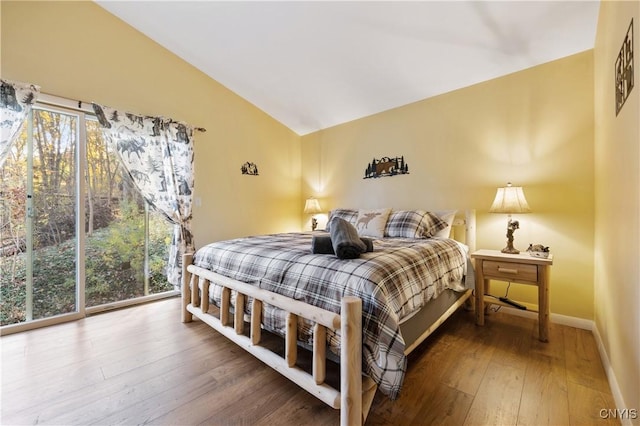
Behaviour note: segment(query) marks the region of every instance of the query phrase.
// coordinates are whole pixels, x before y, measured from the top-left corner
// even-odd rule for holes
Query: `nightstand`
[[[496,280],[529,285],[534,285],[538,287],[538,305],[526,305],[527,311],[538,312],[539,332],[539,341],[548,342],[549,316],[549,281],[550,267],[553,262],[553,255],[550,254],[548,258],[540,258],[531,256],[528,252],[517,254],[506,254],[496,250],[479,250],[471,254],[471,258],[475,260],[475,272],[476,276],[475,291],[475,304],[476,324],[484,325],[485,317],[485,298],[488,294],[491,280]],[[486,303],[509,307],[513,306],[500,300],[496,297],[489,296],[491,300],[487,300]]]

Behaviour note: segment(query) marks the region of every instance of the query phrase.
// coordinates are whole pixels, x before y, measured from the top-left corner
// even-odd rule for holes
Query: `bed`
[[[209,244],[183,257],[182,322],[188,322],[197,317],[330,406],[340,410],[342,425],[363,424],[377,390],[394,399],[400,393],[406,367],[406,356],[454,312],[468,300],[473,286],[473,269],[468,256],[475,247],[475,212],[467,209],[463,217],[455,217],[447,211],[446,228],[441,223],[427,236],[424,218],[438,216],[424,211],[411,211],[411,217],[427,213],[420,222],[419,234],[407,233],[406,211],[390,211],[384,232],[379,238],[372,238],[374,250],[353,259],[342,260],[333,255],[311,253],[312,241],[323,233],[307,232],[254,236]],[[347,209],[335,209],[331,214],[342,215],[354,225],[358,224],[357,212]],[[328,380],[327,364],[339,364],[339,379],[335,384]],[[282,337],[283,350],[274,350],[271,336]],[[303,354],[310,354],[309,366],[303,361]]]

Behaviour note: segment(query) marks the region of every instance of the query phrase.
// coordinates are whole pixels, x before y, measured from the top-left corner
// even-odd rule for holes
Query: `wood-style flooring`
[[[339,413],[325,405],[198,320],[185,325],[180,322],[180,300],[175,298],[93,316],[79,321],[2,337],[0,420],[1,425],[39,424],[54,425],[338,425]],[[551,324],[549,344],[538,342],[536,321],[499,312],[491,314],[484,327],[475,326],[472,312],[460,310],[412,353],[401,396],[393,402],[378,392],[366,425],[564,425],[619,424],[617,420],[602,420],[599,415],[601,409],[615,408],[593,336],[589,331]]]

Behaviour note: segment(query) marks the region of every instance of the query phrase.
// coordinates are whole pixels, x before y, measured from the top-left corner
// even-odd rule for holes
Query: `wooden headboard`
[[[456,215],[452,226],[451,237],[457,241],[464,243],[469,247],[470,253],[474,252],[476,249],[476,213],[475,209],[469,209],[459,212],[465,215]]]

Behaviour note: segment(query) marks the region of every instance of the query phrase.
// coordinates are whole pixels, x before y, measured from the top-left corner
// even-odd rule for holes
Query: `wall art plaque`
[[[371,163],[368,164],[365,172],[364,179],[371,178],[375,178],[389,176],[394,176],[402,174],[408,174],[409,170],[408,165],[405,161],[403,156],[398,157],[383,157],[379,159],[374,158]]]
[[[245,162],[241,167],[241,171],[243,175],[251,175],[255,176],[259,175],[258,170],[258,168],[256,164],[251,162]]]
[[[616,117],[620,111],[634,86],[634,68],[633,45],[633,19],[632,19],[621,48],[615,62],[615,97]]]

